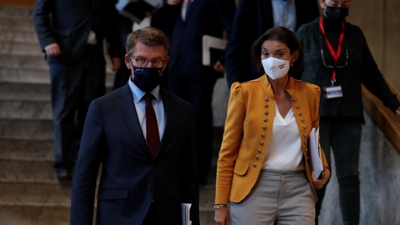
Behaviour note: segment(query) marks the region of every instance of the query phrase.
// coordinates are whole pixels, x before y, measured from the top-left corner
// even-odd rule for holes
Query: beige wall
[[[400,91],[400,42],[400,0],[353,0],[350,9],[350,14],[348,20],[351,23],[359,26],[363,31],[371,51],[378,66],[385,78],[389,80],[398,91]]]

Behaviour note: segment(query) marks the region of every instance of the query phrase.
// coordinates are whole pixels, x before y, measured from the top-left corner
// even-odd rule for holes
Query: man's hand
[[[58,44],[57,43],[53,43],[48,45],[47,45],[44,50],[45,50],[46,54],[49,58],[59,56],[61,53],[61,51]]]
[[[215,71],[216,70],[218,72],[223,73],[225,72],[225,68],[223,64],[219,61],[217,61],[213,67]]]
[[[112,70],[115,71],[117,71],[121,66],[121,61],[119,57],[113,57],[112,60],[113,66]]]
[[[229,212],[226,206],[215,210],[215,214],[214,219],[217,225],[229,225]]]
[[[324,170],[324,174],[322,178],[323,179],[318,179],[315,175],[314,171],[312,171],[312,180],[313,184],[316,189],[320,189],[325,185],[328,180],[330,176],[330,170],[326,168]]]
[[[170,5],[176,5],[180,4],[183,0],[167,0],[167,4]]]

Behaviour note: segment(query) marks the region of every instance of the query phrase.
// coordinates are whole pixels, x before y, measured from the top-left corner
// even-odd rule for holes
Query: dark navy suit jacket
[[[194,143],[194,133],[192,111],[190,104],[163,89],[160,89],[166,116],[166,127],[159,148],[153,160],[150,154],[138,120],[133,98],[129,85],[126,85],[92,102],[86,119],[82,141],[74,176],[71,210],[71,224],[75,225],[82,224],[88,225],[92,223],[97,175],[102,164],[97,203],[97,224],[104,225],[116,224],[121,225],[141,225],[153,199],[157,206],[160,218],[164,225],[181,225],[181,203],[192,203],[191,217],[194,224],[199,224],[198,203],[199,194],[196,169],[196,153]]]
[[[228,35],[231,33],[233,21],[236,9],[234,0],[194,0],[191,4],[190,9],[184,22],[181,16],[180,4],[173,11],[171,6],[166,5],[169,9],[168,16],[171,21],[170,25],[173,25],[173,29],[166,29],[173,33],[168,35],[171,39],[170,62],[169,66],[170,72],[169,76],[175,79],[179,79],[178,74],[182,74],[185,78],[201,80],[206,76],[210,76],[217,77],[224,74],[216,72],[211,66],[203,66],[202,61],[202,38],[205,34],[216,37],[222,38],[225,30]],[[224,64],[225,57],[223,55],[220,60]]]
[[[235,17],[232,33],[229,37],[225,55],[226,59],[225,68],[226,66],[227,79],[229,88],[234,81],[242,82],[258,78],[262,73],[258,72],[250,54],[250,48],[255,41],[270,28],[274,27],[273,12],[272,4],[271,0],[240,0]],[[314,0],[295,0],[296,16],[296,30],[304,23],[310,22],[319,16],[319,10],[317,2]]]

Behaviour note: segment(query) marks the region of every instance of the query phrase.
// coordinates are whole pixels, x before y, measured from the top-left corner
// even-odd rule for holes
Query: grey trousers
[[[315,222],[315,198],[312,189],[305,176],[303,171],[283,172],[262,170],[258,180],[250,194],[240,203],[236,203],[230,202],[230,217],[232,225],[313,225]]]

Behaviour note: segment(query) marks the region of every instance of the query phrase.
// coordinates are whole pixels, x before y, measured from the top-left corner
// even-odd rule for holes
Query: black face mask
[[[132,66],[134,71],[134,76],[133,83],[140,89],[145,92],[149,92],[151,91],[161,83],[162,75],[162,68],[158,68],[136,67]]]
[[[333,7],[325,5],[326,7],[325,14],[327,18],[328,19],[334,22],[338,22],[343,20],[348,16],[349,12],[349,8],[335,7]]]

